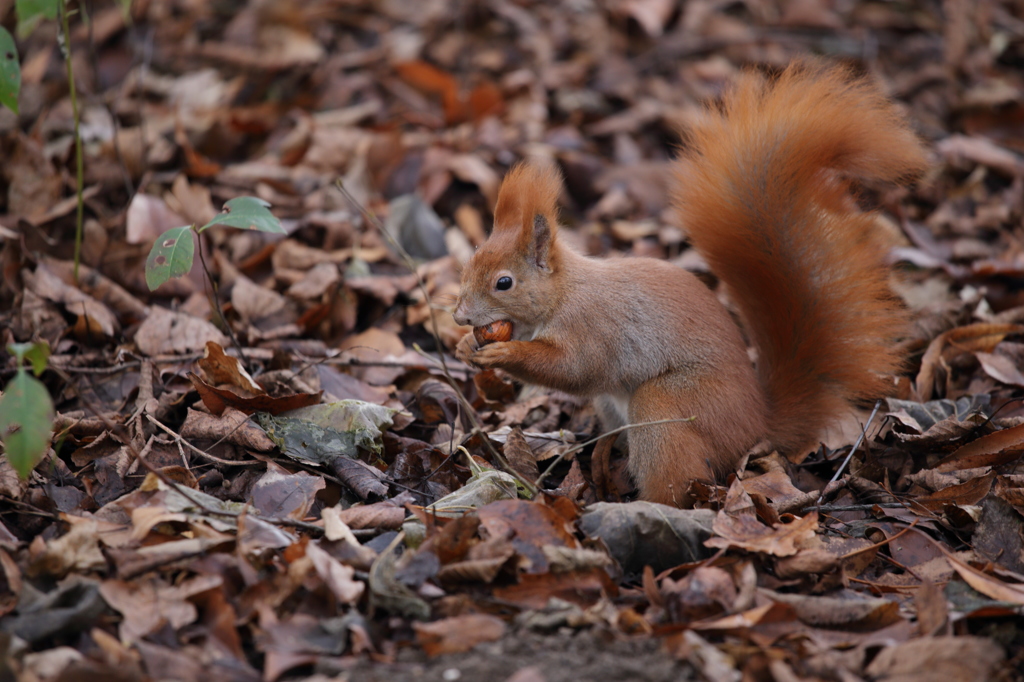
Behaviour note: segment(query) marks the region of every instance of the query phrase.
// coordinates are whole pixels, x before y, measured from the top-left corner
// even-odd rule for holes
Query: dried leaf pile
[[[71,40],[85,154],[83,266],[76,283],[72,263],[75,222],[73,121],[55,27],[45,25],[19,44],[23,80],[19,116],[0,108],[0,342],[47,341],[53,352],[42,378],[57,408],[52,449],[25,482],[0,458],[0,680],[413,679],[468,679],[947,680],[1024,679],[1024,408],[1024,256],[1021,221],[1024,210],[1024,28],[1018,2],[954,0],[908,2],[629,0],[200,2],[135,0],[127,22],[119,3],[96,0]],[[602,439],[591,405],[566,395],[518,386],[495,372],[476,374],[450,355],[463,332],[451,319],[460,263],[485,238],[500,179],[513,162],[532,153],[554,158],[565,174],[564,234],[588,253],[666,257],[716,282],[690,250],[669,201],[669,166],[680,129],[747,64],[773,69],[806,52],[856,61],[900,101],[934,152],[934,169],[911,190],[864,189],[894,241],[894,286],[916,316],[897,397],[841,421],[818,450],[800,459],[755,451],[737,477],[692,486],[700,509],[681,511],[633,501],[623,455]],[[223,202],[243,194],[269,201],[287,235],[211,228],[198,243],[217,290],[197,263],[189,276],[147,291],[144,259],[157,236],[169,228],[212,220]],[[16,359],[0,349],[0,387],[15,377]],[[866,436],[838,480],[830,482],[864,428]],[[13,23],[13,2],[0,2],[0,20]]]

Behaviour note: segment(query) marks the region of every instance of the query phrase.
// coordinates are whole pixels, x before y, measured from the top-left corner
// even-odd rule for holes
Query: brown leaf
[[[471,614],[444,619],[430,623],[413,623],[418,643],[431,658],[443,654],[458,653],[470,650],[479,643],[499,640],[505,633],[506,627],[503,621],[496,617],[484,614]]]
[[[795,500],[802,500],[806,498],[807,494],[795,487],[786,472],[780,469],[775,469],[764,474],[750,478],[743,479],[742,484],[743,488],[748,494],[759,493],[771,501],[776,509],[787,507],[788,503]]]
[[[212,340],[223,347],[231,341],[209,322],[180,312],[174,312],[158,307],[151,307],[148,316],[136,331],[134,340],[140,352],[151,357],[168,354],[182,354],[201,351],[207,342]]]
[[[970,137],[958,134],[954,134],[938,142],[935,147],[941,155],[953,163],[960,164],[965,160],[990,167],[1006,175],[1015,176],[1024,174],[1024,161],[1019,156],[989,140],[981,137]]]
[[[513,382],[501,376],[494,369],[488,369],[474,374],[473,380],[478,392],[487,400],[498,402],[505,404],[513,402],[518,391]]]
[[[1004,477],[997,477],[993,491],[994,495],[1003,500],[1013,507],[1022,516],[1024,516],[1024,488],[1019,483]]]
[[[244,321],[263,329],[295,322],[297,315],[285,297],[275,291],[258,285],[246,277],[239,275],[235,278],[231,291],[231,302],[234,309]]]
[[[186,418],[179,435],[189,441],[200,440],[211,442],[226,442],[236,445],[245,450],[257,452],[271,452],[277,447],[262,428],[252,422],[245,413],[227,406],[220,416],[210,414],[189,408],[186,413]]]
[[[100,591],[105,601],[125,618],[120,625],[120,638],[124,642],[133,644],[167,624],[176,629],[194,622],[198,614],[189,598],[202,592],[220,587],[223,581],[218,576],[209,575],[195,577],[175,585],[170,585],[155,577],[129,582],[118,580],[106,580],[100,586]]]
[[[1024,388],[1024,375],[1011,358],[1003,355],[981,352],[975,354],[986,373],[993,378],[1007,385]]]
[[[504,536],[509,528],[513,533],[512,540],[517,552],[527,560],[521,569],[528,573],[545,573],[548,569],[548,560],[542,548],[547,545],[578,547],[578,542],[569,529],[569,523],[549,506],[524,500],[502,500],[485,505],[477,511],[481,525],[485,527],[491,537]]]
[[[621,7],[619,11],[634,19],[651,38],[662,35],[665,24],[676,9],[676,2],[672,0],[627,0],[617,4]]]
[[[769,627],[779,624],[796,622],[795,614],[792,608],[780,603],[770,602],[738,613],[711,620],[706,620],[689,624],[693,629],[704,632],[713,631],[732,633],[739,633],[750,630],[763,623]]]
[[[394,64],[394,69],[402,79],[410,85],[428,94],[437,96],[441,99],[445,114],[445,119],[448,124],[456,123],[465,119],[467,114],[465,104],[459,95],[458,85],[453,76],[423,61],[411,61]]]
[[[774,601],[783,603],[794,609],[798,618],[809,626],[835,628],[853,631],[868,631],[880,629],[902,620],[899,606],[896,602],[879,598],[865,598],[858,594],[847,591],[844,598],[828,596],[824,597],[779,593],[759,587],[758,593]]]
[[[504,99],[501,90],[493,83],[488,80],[476,85],[470,93],[468,103],[471,115],[475,122],[487,116],[500,114],[504,107]]]
[[[916,498],[914,502],[934,511],[939,511],[948,505],[975,505],[987,496],[991,488],[996,475],[994,471],[985,475],[974,478],[962,484],[947,487],[933,493]]]
[[[14,135],[14,151],[7,153],[3,170],[4,177],[10,181],[7,190],[7,211],[12,215],[30,218],[43,214],[61,198],[63,182],[61,178],[45,155],[42,143],[38,140],[25,135],[19,131]]]
[[[486,199],[488,207],[493,208],[497,200],[498,190],[500,182],[498,175],[481,157],[473,154],[461,154],[451,156],[447,161],[447,167],[458,179],[477,186]]]
[[[467,514],[447,521],[434,533],[430,535],[421,547],[421,551],[430,551],[437,555],[442,565],[462,560],[467,554],[471,547],[480,542],[478,535],[480,520],[477,514]],[[422,509],[413,507],[413,510],[423,513]],[[432,517],[427,517],[427,522],[432,521]]]
[[[563,454],[575,444],[575,439],[573,433],[562,431],[543,433],[530,430],[522,433],[536,461],[540,463]],[[488,434],[490,439],[499,443],[505,442],[512,427],[504,426]],[[546,396],[542,396],[541,403],[557,412],[557,407],[550,404]],[[572,460],[575,455],[571,453],[565,456],[565,460]],[[514,424],[520,420],[516,419],[510,423]]]
[[[587,484],[583,476],[581,468],[578,460],[574,459],[568,473],[553,494],[560,495],[577,502]]]
[[[354,492],[361,498],[365,499],[372,495],[385,496],[388,491],[388,485],[385,481],[384,473],[360,460],[342,456],[330,458],[329,465],[332,471]]]
[[[975,590],[993,599],[1024,606],[1024,585],[1006,583],[964,563],[951,554],[944,552],[947,560],[954,570]]]
[[[46,542],[42,553],[33,557],[28,573],[30,576],[47,575],[62,577],[69,572],[89,572],[100,569],[106,563],[99,546],[99,522],[94,519],[73,524],[69,532],[55,539]]]
[[[262,520],[258,516],[251,514],[244,514],[238,518],[238,528],[237,541],[238,551],[242,556],[255,555],[271,550],[288,548],[296,542],[297,538],[282,528]]]
[[[921,368],[915,380],[916,392],[916,399],[923,402],[929,400],[933,394],[938,366],[945,366],[947,349],[951,349],[954,355],[963,352],[991,352],[1007,335],[1024,333],[1024,325],[979,323],[956,328],[945,332],[932,340],[921,361]]]
[[[606,571],[602,569],[593,569],[583,572],[524,574],[519,577],[517,584],[494,588],[494,595],[497,599],[531,609],[542,609],[554,598],[583,606],[591,606],[610,592],[615,593],[615,585],[610,580]]]
[[[337,400],[354,399],[379,404],[387,403],[390,395],[389,391],[369,384],[346,373],[341,372],[334,368],[323,364],[317,364],[316,369],[317,375],[320,381],[320,388],[324,390],[324,402],[333,402]]]
[[[818,525],[817,514],[812,512],[802,517],[794,517],[791,522],[769,527],[759,521],[753,511],[753,504],[749,497],[743,490],[742,483],[737,479],[730,488],[725,507],[717,514],[713,526],[714,536],[703,543],[709,547],[745,549],[749,551],[760,552],[776,556],[790,556],[797,553],[801,546],[814,538]]]
[[[217,211],[212,202],[209,188],[199,184],[189,184],[186,174],[180,174],[174,179],[170,192],[163,195],[168,208],[176,213],[186,217],[185,221],[176,225],[191,223],[200,226],[209,222],[217,215]],[[168,228],[177,226],[169,225]]]
[[[1024,423],[982,437],[961,447],[934,466],[937,471],[943,472],[991,466],[998,466],[1018,459],[1024,451]]]
[[[205,380],[210,384],[219,385],[226,384],[252,394],[265,394],[265,392],[252,378],[241,363],[239,359],[225,354],[222,346],[213,341],[207,341],[203,356],[197,362],[204,375]]]
[[[914,604],[916,609],[919,634],[923,636],[933,635],[944,626],[948,618],[948,610],[944,591],[934,583],[926,579],[914,594]]]
[[[1003,650],[993,639],[971,636],[958,636],[917,639],[883,649],[866,668],[866,673],[879,682],[929,682],[940,679],[946,682],[974,682],[991,679],[1006,656]]]
[[[342,279],[337,265],[325,262],[316,265],[306,272],[303,278],[291,285],[287,291],[287,295],[294,298],[312,301],[318,300],[334,291]],[[309,327],[313,325],[305,325]]]
[[[77,317],[91,335],[111,337],[120,332],[120,325],[108,307],[83,292],[78,288],[67,284],[44,264],[40,264],[34,272],[25,271],[22,276],[26,287],[41,297],[62,305],[68,313]]]
[[[365,590],[365,583],[354,579],[355,569],[350,566],[343,564],[325,551],[315,542],[311,542],[306,545],[306,556],[310,558],[314,569],[337,599],[340,604],[350,605],[359,600]]]
[[[720,515],[716,520],[713,529],[716,536],[704,542],[707,547],[735,548],[764,553],[776,556],[790,556],[797,553],[799,546],[813,538],[818,525],[816,513],[812,512],[803,517],[795,517],[794,521],[771,528],[760,523],[754,515],[742,515],[738,516]]]
[[[368,364],[370,366],[353,368],[351,371],[354,376],[372,385],[380,386],[389,384],[405,372],[404,368],[380,367],[371,366],[373,363],[386,362],[403,355],[406,349],[400,337],[395,332],[381,329],[377,327],[371,328],[359,334],[346,337],[339,347],[342,350],[346,351],[346,355]],[[351,286],[352,280],[346,282]]]
[[[824,549],[802,549],[792,556],[781,558],[776,562],[775,569],[776,576],[784,580],[799,578],[811,574],[823,574],[832,572],[839,567],[840,563],[839,557]]]
[[[407,514],[404,508],[396,506],[388,501],[384,501],[366,505],[355,505],[340,511],[338,515],[341,521],[353,529],[369,529],[396,530],[400,528]]]
[[[210,386],[196,375],[190,372],[188,378],[199,393],[205,405],[213,414],[220,415],[228,406],[232,407],[245,414],[250,415],[256,412],[266,412],[272,415],[276,415],[303,407],[320,404],[322,392],[292,395],[277,397],[266,395],[259,395],[251,397],[239,396],[231,391]]]
[[[665,605],[672,622],[686,623],[733,610],[737,595],[737,590],[731,576],[723,569],[711,566],[700,566],[679,582],[666,577],[661,584],[661,600]]]
[[[442,423],[449,424],[454,424],[458,417],[461,406],[457,393],[449,384],[435,379],[429,379],[421,384],[416,394],[417,405],[422,413],[422,418],[425,423],[430,424]]]
[[[444,566],[438,571],[437,578],[444,585],[475,582],[489,584],[493,582],[502,569],[515,554],[515,551],[511,544],[506,542],[505,547],[506,551],[504,555],[492,556],[484,558],[453,562]]]
[[[509,434],[504,445],[503,454],[513,470],[528,481],[535,481],[539,475],[539,469],[535,458],[521,429],[516,425]]]
[[[127,209],[125,238],[129,244],[136,244],[148,246],[152,245],[163,232],[172,228],[188,225],[188,221],[170,209],[164,201],[158,197],[140,192],[135,194]],[[191,232],[187,238],[192,239]]]
[[[292,474],[273,462],[268,462],[266,471],[254,485],[252,491],[252,505],[264,516],[302,520],[307,515],[313,504],[317,493],[325,487],[325,480],[320,476],[315,476],[303,471]]]

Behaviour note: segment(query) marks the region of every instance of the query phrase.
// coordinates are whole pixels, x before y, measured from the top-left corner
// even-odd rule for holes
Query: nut
[[[511,340],[512,336],[512,322],[505,320],[498,320],[484,326],[479,327],[475,327],[473,333],[479,345],[482,346],[494,342],[506,342]]]

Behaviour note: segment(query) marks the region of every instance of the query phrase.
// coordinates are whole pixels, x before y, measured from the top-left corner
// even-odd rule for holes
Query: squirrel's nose
[[[462,299],[458,299],[453,315],[455,322],[459,325],[469,325],[470,321],[468,317],[464,302]]]

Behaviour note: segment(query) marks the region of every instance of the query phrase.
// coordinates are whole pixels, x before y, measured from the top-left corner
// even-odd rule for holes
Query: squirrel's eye
[[[513,282],[512,277],[504,276],[499,278],[495,284],[495,288],[500,291],[509,290],[512,286]]]

